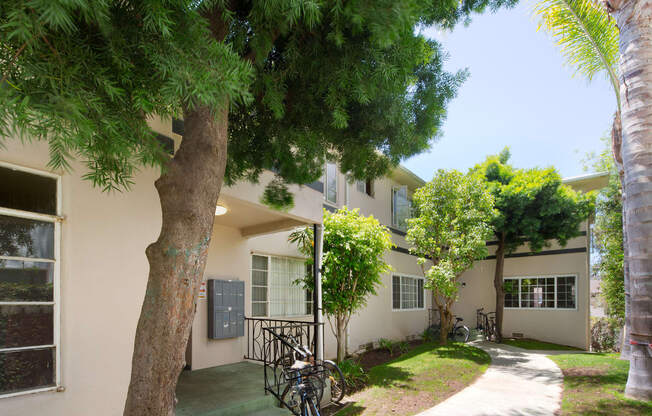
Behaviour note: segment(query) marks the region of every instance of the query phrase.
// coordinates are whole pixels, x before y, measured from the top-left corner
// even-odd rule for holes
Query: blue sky
[[[516,8],[474,16],[469,26],[460,25],[453,32],[442,33],[432,29],[425,30],[424,34],[439,40],[450,56],[445,68],[450,71],[468,67],[470,76],[458,92],[458,96],[449,104],[447,118],[443,126],[443,135],[428,152],[408,159],[403,165],[428,181],[437,168],[466,170],[484,159],[486,155],[497,153],[505,146],[509,146],[512,154],[511,162],[518,167],[555,166],[564,178],[584,173],[581,161],[587,152],[601,150],[603,145],[600,138],[608,132],[615,107],[615,98],[607,81],[596,77],[590,84],[579,75],[574,77],[572,68],[564,65],[564,60],[548,34],[542,31],[537,32],[537,21],[532,15],[533,0],[524,0]]]

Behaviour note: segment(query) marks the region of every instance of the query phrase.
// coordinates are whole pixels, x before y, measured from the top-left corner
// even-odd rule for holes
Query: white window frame
[[[509,307],[505,306],[504,309],[515,310],[532,310],[555,311],[578,311],[579,278],[579,274],[575,273],[557,273],[559,274],[545,275],[517,276],[504,276],[502,281],[510,279],[518,281],[518,295],[519,307]],[[522,307],[521,304],[522,301],[521,296],[521,281],[525,279],[533,279],[536,278],[554,278],[554,302],[555,306],[550,308],[544,307]],[[574,308],[561,308],[557,306],[558,299],[557,292],[557,279],[561,277],[574,277],[575,281]]]
[[[421,311],[426,310],[426,296],[425,281],[424,277],[415,275],[399,273],[391,273],[391,279],[390,283],[392,288],[390,301],[392,306],[392,312],[398,312]],[[402,282],[403,278],[407,278],[416,280],[420,280],[424,283],[422,285],[423,307],[411,308],[403,308],[403,300],[399,292],[399,297],[401,305],[400,309],[394,308],[393,302],[394,296],[394,289],[393,280],[395,276],[400,278],[400,287],[404,286]],[[417,298],[417,306],[418,304],[418,296]],[[418,282],[417,284],[417,291],[418,289]]]
[[[396,214],[395,197],[394,198],[395,192],[405,188],[406,200],[407,200],[409,209],[411,210],[411,201],[409,197],[409,191],[407,185],[402,185],[400,186],[392,186],[391,191],[391,198],[390,196],[391,204],[391,219],[392,227],[402,231],[407,231],[407,223],[404,227],[400,225]],[[407,219],[411,218],[411,213],[408,213]]]
[[[336,163],[332,162],[326,162],[324,170],[324,199],[329,203],[333,204],[337,204],[339,193],[339,187],[338,168]],[[330,165],[335,165],[335,201],[329,199],[328,194],[329,194],[328,189],[329,182],[328,167]]]
[[[371,180],[356,180],[355,183],[356,188],[357,192],[358,192],[368,197],[373,198],[374,198],[374,181],[370,179]],[[369,190],[367,190],[367,184],[369,184],[370,185]]]
[[[270,315],[271,307],[270,293],[271,284],[270,286],[271,272],[271,258],[280,258],[298,260],[305,262],[307,258],[288,256],[284,256],[258,252],[250,252],[250,275],[251,297],[249,302],[251,309],[251,314],[252,318],[261,319],[271,319],[288,318],[301,319],[312,316],[312,314],[288,315]],[[253,285],[253,274],[254,270],[259,271],[258,269],[254,269],[252,258],[254,256],[264,257],[267,258],[267,286]],[[267,294],[265,302],[253,300],[253,288],[256,287],[260,288],[265,287]],[[266,310],[267,312],[265,316],[253,316],[253,303],[265,303],[267,306]],[[311,310],[314,310],[314,300],[312,297],[310,301],[303,301],[304,311],[306,306],[309,302],[311,305]],[[308,291],[304,288],[304,292]]]
[[[0,352],[7,352],[45,348],[55,348],[55,386],[36,388],[12,393],[0,394],[0,398],[5,398],[56,390],[61,386],[61,357],[60,334],[60,267],[61,259],[60,255],[61,225],[63,219],[61,215],[62,209],[62,198],[61,175],[0,161],[0,167],[6,168],[44,177],[48,177],[56,180],[56,215],[43,214],[9,208],[0,207],[0,215],[54,223],[54,259],[27,258],[7,256],[0,256],[0,259],[22,260],[53,263],[53,302],[22,302],[0,301],[0,305],[53,305],[53,344],[36,346],[5,348],[0,348]]]

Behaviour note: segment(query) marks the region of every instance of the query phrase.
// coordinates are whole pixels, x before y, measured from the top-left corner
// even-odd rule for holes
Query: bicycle
[[[455,317],[455,323],[452,327],[448,334],[449,338],[456,342],[461,342],[465,343],[468,342],[470,333],[469,328],[462,324],[463,318]],[[441,320],[440,323],[432,325],[428,328],[435,338],[439,337],[441,325]]]
[[[484,324],[483,332],[485,340],[490,341],[495,341],[497,338],[496,333],[495,312],[491,312],[483,314],[484,320]]]
[[[302,345],[291,335],[280,335],[291,348],[290,352],[281,357],[277,360],[276,365],[285,368],[291,368],[299,362],[310,364],[312,372],[311,375],[321,376],[320,378],[324,380],[328,379],[330,383],[331,402],[339,403],[344,398],[346,385],[342,370],[331,360],[316,361],[312,352],[308,347]],[[319,399],[320,403],[323,395],[323,382],[322,389]],[[289,388],[289,384],[284,391],[283,395],[287,394]]]

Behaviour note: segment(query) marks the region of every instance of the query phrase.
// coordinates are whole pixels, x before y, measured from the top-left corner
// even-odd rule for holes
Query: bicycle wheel
[[[302,415],[309,416],[320,416],[319,407],[318,405],[314,403],[313,399],[309,397],[307,397],[304,403],[304,412],[302,412]]]
[[[456,342],[460,342],[464,343],[468,342],[469,336],[469,329],[465,326],[460,326],[456,328],[455,329],[453,335],[453,340]]]
[[[297,389],[293,388],[288,384],[281,397],[280,407],[288,409],[295,414],[302,414],[302,407],[301,398]]]
[[[327,360],[323,362],[324,372],[324,378],[330,380],[331,401],[338,403],[342,400],[345,394],[346,385],[344,377],[342,372],[338,366],[332,361]]]

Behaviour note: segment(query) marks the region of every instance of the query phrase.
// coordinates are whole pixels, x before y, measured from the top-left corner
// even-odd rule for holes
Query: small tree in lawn
[[[454,170],[450,171],[439,170],[431,181],[414,193],[413,202],[418,215],[408,221],[407,241],[412,245],[411,251],[419,256],[418,262],[422,265],[426,279],[425,287],[433,291],[433,299],[439,311],[440,317],[440,342],[445,345],[452,323],[452,306],[457,299],[460,284],[459,278],[463,272],[471,267],[474,261],[486,257],[487,253],[486,242],[493,234],[490,224],[493,214],[493,198],[483,182],[477,178]],[[432,260],[432,265],[426,270],[427,259]]]
[[[368,297],[376,294],[376,288],[381,282],[381,275],[391,270],[391,266],[384,261],[384,255],[392,246],[391,236],[387,228],[380,224],[373,216],[365,217],[359,214],[358,209],[349,210],[345,207],[334,213],[324,212],[324,220],[322,278],[323,309],[327,316],[332,330],[337,340],[337,361],[341,362],[344,358],[346,349],[346,329],[352,315],[366,305]],[[311,230],[307,228],[290,234],[289,240],[298,244],[301,251],[308,255],[311,251],[313,242]],[[314,280],[308,275],[303,284],[309,289],[314,290]]]
[[[499,155],[489,156],[484,163],[476,166],[473,171],[478,177],[484,179],[495,200],[495,207],[498,213],[493,219],[492,224],[498,243],[496,251],[496,262],[494,280],[496,295],[496,328],[498,340],[502,337],[502,327],[504,304],[503,272],[505,255],[510,253],[526,242],[534,253],[550,245],[549,240],[556,240],[561,246],[565,246],[569,240],[580,235],[579,225],[593,212],[593,194],[585,195],[574,191],[568,186],[562,184],[561,178],[554,168],[540,169],[516,169],[507,164],[510,154],[506,147]]]

